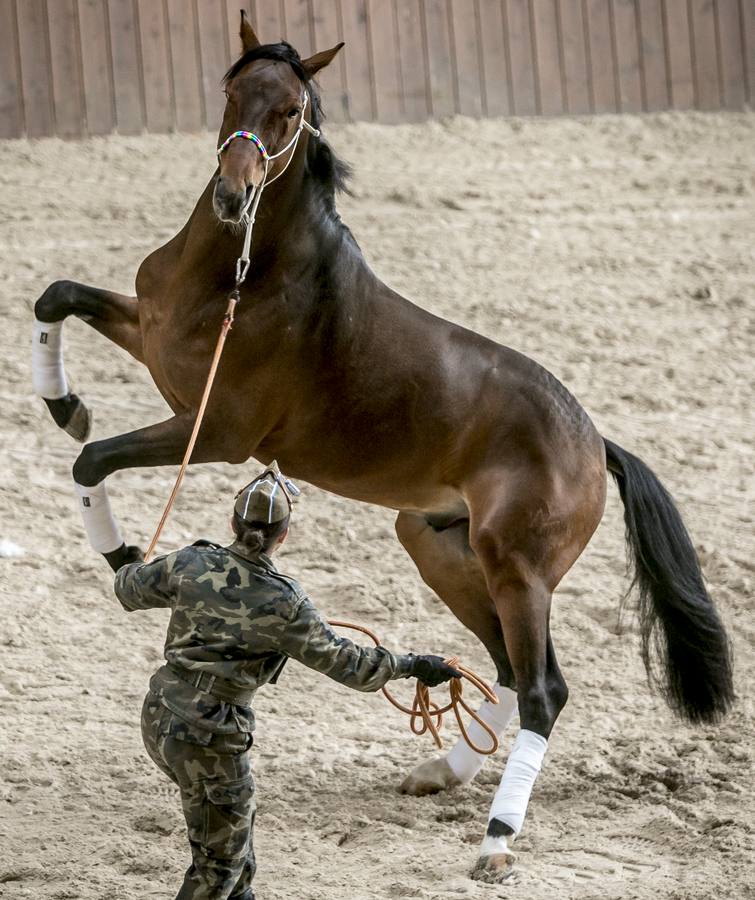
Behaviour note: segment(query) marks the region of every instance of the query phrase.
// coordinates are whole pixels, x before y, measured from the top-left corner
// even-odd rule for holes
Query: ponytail
[[[264,552],[271,548],[279,536],[287,529],[289,522],[289,516],[278,522],[271,523],[249,522],[241,518],[238,513],[234,511],[233,526],[237,539],[252,555]]]

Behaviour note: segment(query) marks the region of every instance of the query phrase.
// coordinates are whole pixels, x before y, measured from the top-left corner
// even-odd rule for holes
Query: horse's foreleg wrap
[[[515,691],[496,683],[493,689],[499,700],[498,705],[485,700],[478,711],[480,718],[490,726],[500,738],[517,711],[517,696]],[[461,736],[446,756],[446,760],[454,775],[463,783],[471,781],[478,773],[488,757],[478,753],[471,748],[464,738]],[[468,734],[473,743],[482,747],[490,744],[490,737],[474,719],[468,727]]]
[[[75,487],[80,503],[86,533],[92,548],[99,553],[106,554],[118,549],[125,543],[112,513],[104,480],[95,486],[87,487],[74,482]]]
[[[69,388],[64,370],[62,346],[62,332],[63,322],[47,323],[35,319],[33,328],[32,349],[32,382],[35,393],[42,398],[53,400],[68,396]]]
[[[539,773],[548,744],[546,739],[532,731],[522,729],[518,732],[498,789],[491,805],[487,841],[496,840],[493,822],[502,823],[510,829],[514,836],[518,835],[522,828],[532,788]],[[486,849],[483,843],[483,847],[488,853],[497,851]]]

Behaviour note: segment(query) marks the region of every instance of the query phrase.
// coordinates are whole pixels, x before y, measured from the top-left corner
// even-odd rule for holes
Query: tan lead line
[[[233,323],[235,307],[239,301],[238,287],[231,292],[209,372],[201,402],[197,414],[190,439],[174,485],[159,522],[145,555],[145,563],[150,560],[178,493],[196,443],[197,438],[203,419],[227,335]]]
[[[492,755],[497,751],[499,744],[497,736],[491,727],[463,700],[463,684],[461,678],[453,678],[449,684],[450,702],[444,706],[440,707],[430,699],[429,688],[418,680],[414,699],[411,707],[404,706],[383,686],[382,691],[388,701],[397,709],[410,716],[410,728],[414,734],[421,735],[429,731],[439,749],[444,745],[439,734],[445,712],[452,711],[457,721],[463,738],[472,750],[481,755]],[[500,701],[488,684],[454,657],[445,661],[461,672],[462,676],[478,689],[489,702],[496,704]],[[480,748],[473,743],[467,731],[460,709],[464,710],[491,738],[490,748]],[[352,629],[363,633],[372,639],[377,647],[381,645],[377,635],[366,627],[339,620],[329,620],[330,626]]]

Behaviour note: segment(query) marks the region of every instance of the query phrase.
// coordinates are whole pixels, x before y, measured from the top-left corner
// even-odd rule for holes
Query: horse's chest
[[[177,255],[173,250],[170,244],[155,250],[144,259],[137,272],[136,279],[136,290],[140,303],[159,298],[166,289],[172,277],[177,260]]]

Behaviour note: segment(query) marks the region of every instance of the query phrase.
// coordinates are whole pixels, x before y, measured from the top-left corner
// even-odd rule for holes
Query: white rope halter
[[[265,187],[272,183],[284,174],[294,156],[302,130],[306,129],[314,137],[320,137],[320,131],[305,120],[305,116],[309,95],[305,87],[299,123],[295,133],[286,146],[275,154],[269,154],[262,140],[253,132],[242,130],[232,133],[217,150],[218,161],[220,162],[222,153],[237,138],[247,139],[254,143],[264,161],[264,175],[259,185],[253,185],[240,219],[246,223],[246,228],[242,253],[236,264],[236,282],[237,288],[245,279],[249,269],[252,233],[260,198]],[[292,150],[281,171],[268,180],[270,164],[290,150]]]

